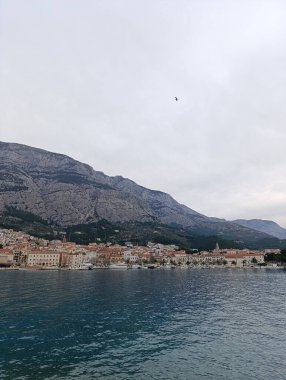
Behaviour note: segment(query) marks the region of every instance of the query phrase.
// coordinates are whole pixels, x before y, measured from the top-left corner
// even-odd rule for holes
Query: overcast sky
[[[286,227],[286,2],[274,0],[171,0],[0,0],[0,140],[26,144],[69,155],[109,175],[120,175],[132,179],[141,185],[170,193],[176,200],[204,214],[228,219],[239,218],[260,218],[274,220]]]

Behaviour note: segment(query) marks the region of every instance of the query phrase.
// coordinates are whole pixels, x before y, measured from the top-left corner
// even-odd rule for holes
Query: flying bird
[[[175,101],[178,101],[178,99],[179,98],[175,97]]]

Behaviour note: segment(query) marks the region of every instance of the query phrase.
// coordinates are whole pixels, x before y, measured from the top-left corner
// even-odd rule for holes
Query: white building
[[[138,255],[136,253],[132,253],[132,251],[130,250],[125,250],[123,255],[124,259],[125,262],[134,263],[136,263],[138,260]]]
[[[68,255],[67,254],[68,259],[67,266],[71,269],[77,269],[81,268],[84,262],[85,256],[85,254],[81,252],[76,252],[78,253],[72,253]]]

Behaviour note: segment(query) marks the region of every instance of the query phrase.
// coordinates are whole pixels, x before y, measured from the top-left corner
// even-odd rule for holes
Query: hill
[[[286,229],[282,227],[276,223],[272,221],[268,220],[255,219],[247,220],[242,219],[238,219],[233,221],[233,223],[258,231],[262,232],[280,239],[286,239]]]

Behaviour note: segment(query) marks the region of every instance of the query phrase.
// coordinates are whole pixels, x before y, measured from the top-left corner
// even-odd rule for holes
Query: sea
[[[151,270],[38,271],[0,271],[0,379],[57,379],[83,379],[182,379],[281,380],[286,380],[286,271],[271,269],[193,269]]]

